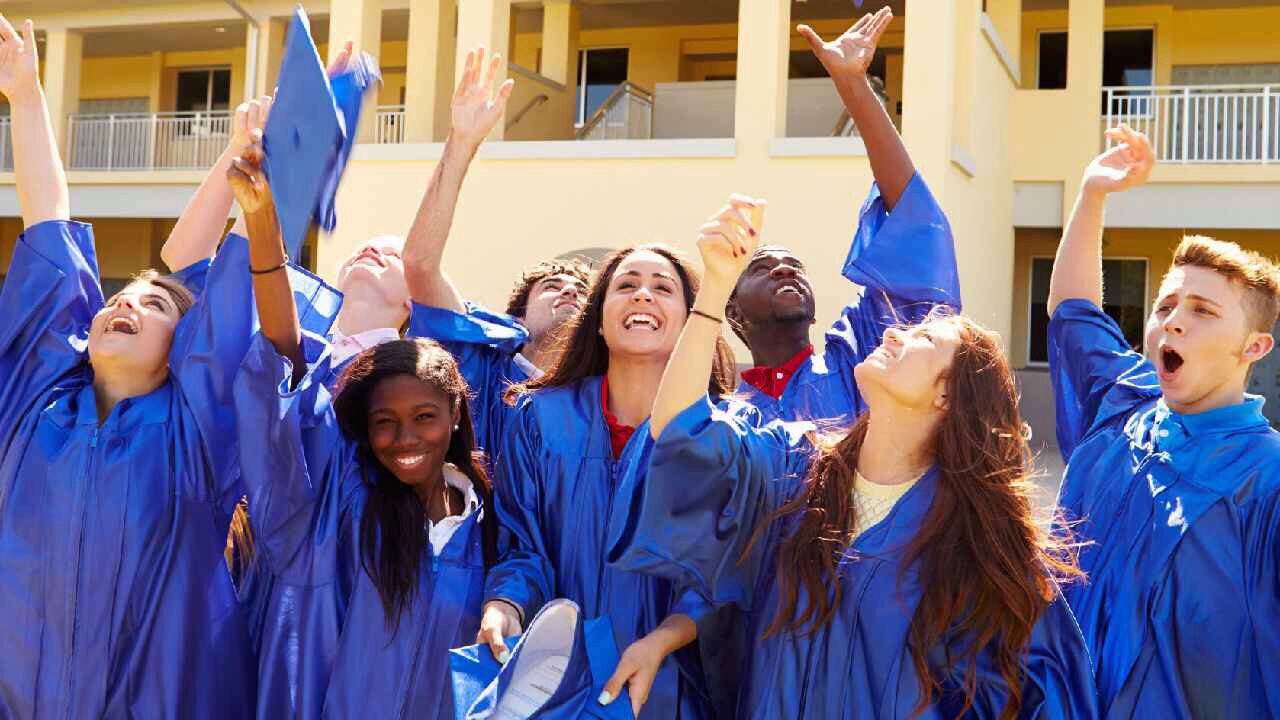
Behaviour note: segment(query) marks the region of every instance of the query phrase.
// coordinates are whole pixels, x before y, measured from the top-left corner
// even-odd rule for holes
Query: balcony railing
[[[70,116],[68,128],[69,168],[76,170],[118,170],[207,169],[213,165],[228,143],[233,115],[228,110],[202,113],[164,113],[78,114]]]
[[[1124,123],[1147,134],[1160,161],[1176,163],[1215,163],[1264,164],[1280,161],[1280,85],[1222,85],[1204,86],[1104,87],[1104,128]]]
[[[405,118],[405,106],[401,105],[394,106],[381,106],[377,108],[375,135],[374,142],[380,144],[392,144],[404,142]]]
[[[643,139],[652,138],[653,94],[627,81],[618,86],[577,132],[577,139],[584,140],[627,139]]]
[[[0,117],[0,172],[11,172],[13,169],[13,162],[11,136],[10,121],[9,117]]]

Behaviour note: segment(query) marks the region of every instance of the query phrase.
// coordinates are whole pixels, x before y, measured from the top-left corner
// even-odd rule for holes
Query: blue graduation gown
[[[1250,395],[1243,403],[1193,415],[1173,413],[1163,402],[1154,366],[1128,346],[1118,326],[1099,308],[1084,300],[1067,300],[1058,307],[1049,326],[1049,354],[1062,448],[1070,453],[1059,500],[1068,517],[1083,519],[1073,530],[1088,544],[1079,556],[1090,582],[1066,591],[1094,659],[1102,708],[1112,717],[1209,718],[1280,717],[1280,485],[1280,437],[1261,414],[1262,398]]]
[[[454,355],[472,393],[471,413],[478,444],[485,452],[494,453],[499,450],[509,419],[514,413],[513,407],[504,402],[503,397],[510,384],[530,380],[528,373],[516,363],[515,357],[528,339],[528,332],[514,317],[491,312],[476,304],[467,303],[465,315],[450,310],[414,304],[411,313],[409,335],[436,340]]]
[[[235,407],[241,422],[241,458],[257,552],[257,573],[268,581],[261,638],[258,715],[265,718],[407,718],[452,720],[454,711],[448,661],[448,649],[473,643],[478,629],[485,573],[479,521],[483,508],[472,513],[438,556],[426,547],[417,592],[396,629],[388,628],[377,590],[361,565],[359,527],[369,490],[355,446],[341,434],[323,378],[329,374],[328,356],[318,338],[304,336],[310,372],[295,389],[289,390],[291,368],[259,334],[245,359],[236,386]]]
[[[669,614],[682,613],[699,620],[705,607],[693,594],[678,598],[670,582],[605,566],[607,525],[623,467],[630,455],[643,447],[643,425],[624,449],[622,460],[615,461],[600,398],[602,377],[592,377],[569,386],[541,390],[520,399],[500,451],[495,486],[495,502],[500,522],[512,535],[512,545],[501,562],[492,568],[485,589],[485,599],[503,598],[522,608],[527,623],[546,602],[563,597],[578,603],[586,617],[609,615],[619,651],[656,628]],[[661,666],[640,720],[707,717],[708,711],[694,653],[679,653]]]
[[[800,491],[814,450],[805,436],[811,424],[772,423],[760,429],[715,409],[703,398],[675,417],[650,452],[628,467],[611,522],[610,563],[620,568],[649,573],[695,589],[716,603],[731,603],[744,610],[753,643],[745,660],[736,718],[907,718],[921,697],[906,637],[920,592],[916,567],[902,568],[903,552],[929,509],[938,478],[932,469],[901,499],[883,521],[859,535],[842,561],[843,600],[830,623],[813,634],[783,633],[762,637],[778,606],[775,551],[794,525],[786,519],[770,522],[769,518]],[[1095,718],[1096,699],[1085,645],[1064,601],[1051,602],[1033,631],[1028,654],[1022,718]],[[970,718],[997,718],[1007,692],[990,656],[979,657],[979,688]],[[939,700],[924,711],[923,718],[953,718],[958,708],[955,697]],[[769,522],[760,541],[744,556],[753,533],[762,522]],[[965,671],[959,667],[944,681],[954,689]],[[930,652],[938,668],[942,648]]]
[[[0,617],[0,717],[143,717],[226,718],[252,715],[255,676],[246,627],[222,556],[231,512],[241,490],[232,454],[225,451],[236,439],[232,414],[228,412],[232,382],[251,335],[252,314],[247,242],[230,236],[214,262],[202,261],[179,275],[200,298],[177,326],[169,359],[170,378],[149,394],[121,401],[99,426],[87,349],[90,322],[104,304],[90,226],[52,220],[30,227],[19,239],[0,299]]]
[[[919,322],[938,304],[960,309],[960,292],[953,238],[948,221],[921,176],[917,172],[890,213],[875,184],[860,211],[860,220],[842,272],[849,281],[865,288],[862,297],[844,308],[825,336],[825,351],[811,355],[792,377],[778,400],[745,382],[739,385],[738,394],[759,409],[765,422],[777,419],[792,420],[829,419],[839,426],[849,425],[865,408],[854,378],[854,368],[880,345],[886,327]]]

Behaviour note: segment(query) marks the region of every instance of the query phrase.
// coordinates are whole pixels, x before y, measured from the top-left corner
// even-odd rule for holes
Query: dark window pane
[[[216,110],[225,110],[230,109],[231,70],[227,69],[225,70],[216,70],[213,72],[212,105],[211,109]]]
[[[1107,31],[1104,36],[1103,83],[1104,87],[1117,87],[1150,86],[1154,83],[1153,67],[1154,33],[1151,29],[1139,30],[1119,30]],[[1144,101],[1129,99],[1149,93],[1145,91],[1127,91],[1117,95],[1110,110],[1111,114],[1128,114],[1143,111]],[[1102,111],[1104,115],[1108,113],[1104,94]]]
[[[1116,321],[1133,350],[1141,351],[1145,322],[1146,260],[1133,260],[1103,259],[1104,301],[1102,310]],[[1049,287],[1053,260],[1049,258],[1035,258],[1032,264],[1030,295],[1029,341],[1029,362],[1048,362],[1047,335],[1049,319],[1047,311]]]
[[[629,51],[625,48],[614,49],[586,50],[580,53],[580,70],[584,57],[586,65],[586,74],[583,92],[585,92],[585,111],[579,122],[585,122],[604,102],[614,90],[628,78],[628,65]]]
[[[1039,60],[1038,81],[1037,88],[1042,89],[1065,89],[1067,84],[1067,53],[1068,37],[1066,32],[1044,32],[1039,35]]]
[[[175,111],[180,112],[190,112],[203,111],[207,110],[210,73],[204,70],[200,71],[185,71],[177,73],[177,81]]]

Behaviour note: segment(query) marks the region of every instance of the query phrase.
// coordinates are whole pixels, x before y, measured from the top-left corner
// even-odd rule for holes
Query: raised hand
[[[1117,144],[1096,157],[1085,170],[1082,186],[1083,190],[1098,193],[1121,192],[1146,182],[1155,163],[1154,153],[1146,136],[1124,125],[1107,130],[1106,137]]]
[[[272,96],[263,96],[240,104],[236,109],[234,114],[231,140],[229,146],[236,154],[243,155],[255,141],[255,130],[259,136],[264,131],[274,99]]]
[[[326,69],[326,73],[329,78],[333,78],[345,71],[353,53],[353,41],[346,41],[336,57],[329,64]]]
[[[879,40],[893,19],[893,12],[886,6],[875,13],[865,15],[843,34],[829,42],[825,41],[809,26],[801,25],[796,29],[808,42],[812,50],[834,81],[865,76],[873,58]]]
[[[238,202],[245,214],[246,218],[274,213],[274,202],[262,166],[264,155],[261,144],[262,130],[253,130],[251,143],[241,155],[234,158],[227,172],[227,179]]]
[[[495,78],[501,65],[501,56],[495,53],[485,66],[486,49],[482,46],[468,53],[462,75],[452,99],[452,137],[475,147],[480,145],[496,125],[503,113],[514,86],[514,80],[508,79],[504,81],[495,94],[493,88]]]
[[[705,285],[715,285],[722,288],[734,286],[758,246],[762,229],[766,202],[735,193],[720,211],[699,229],[698,247],[705,267]]]
[[[39,87],[37,46],[35,40],[33,22],[28,19],[23,23],[21,37],[4,16],[0,14],[0,92],[8,98],[11,103],[17,103],[22,99],[33,94]]]

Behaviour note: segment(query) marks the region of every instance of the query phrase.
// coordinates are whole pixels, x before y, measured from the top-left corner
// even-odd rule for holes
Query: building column
[[[1021,36],[1022,4],[1021,0],[987,0],[985,13],[991,21],[1011,59],[1014,68],[1021,68],[1021,53],[1022,47]],[[1029,78],[1022,78],[1024,84],[1028,83]],[[1034,82],[1032,82],[1027,87],[1034,87]]]
[[[83,37],[79,32],[64,29],[47,31],[44,58],[44,90],[55,137],[65,163],[69,164],[68,149],[68,115],[78,112],[83,48]]]
[[[770,140],[785,136],[786,125],[791,25],[791,0],[753,0],[739,3],[737,58],[737,76],[735,95],[734,135],[737,141],[739,155],[767,155]]]
[[[1102,143],[1100,110],[1102,101],[1104,20],[1105,10],[1103,3],[1092,0],[1069,0],[1068,33],[1067,93],[1070,97],[1070,117],[1060,118],[1061,125],[1056,130],[1057,142],[1069,143],[1076,160],[1075,167],[1082,170],[1100,150]],[[1068,177],[1064,183],[1063,222],[1064,227],[1074,204],[1079,187],[1076,175]]]
[[[381,29],[382,7],[381,0],[330,0],[328,55],[329,63],[335,59],[347,40],[354,43],[353,52],[367,52],[376,58],[381,54]],[[371,92],[367,95],[362,111],[358,142],[370,142],[375,138],[376,125],[377,92]]]
[[[562,84],[571,89],[576,86],[581,20],[580,6],[573,0],[543,0],[543,22],[541,68],[533,68],[544,76]]]
[[[918,5],[911,5],[905,17],[905,35],[903,59],[902,120],[902,133],[915,165],[941,200],[951,159],[954,133],[957,39],[956,29],[958,0],[932,0],[927,10]]]
[[[456,54],[454,31],[457,15],[457,0],[410,0],[405,99],[405,142],[431,142],[444,140],[450,128],[450,101],[454,84],[454,62]]]
[[[467,53],[479,45],[485,46],[489,52],[500,52],[503,58],[502,65],[499,69],[499,76],[505,76],[509,52],[511,27],[511,0],[463,0],[459,3],[457,31],[456,60],[454,82],[460,79]],[[489,138],[502,139],[505,128],[505,117],[497,123]]]
[[[254,87],[256,96],[273,94],[283,56],[284,43],[288,28],[288,20],[284,18],[273,18],[267,17],[260,21],[255,67]]]

